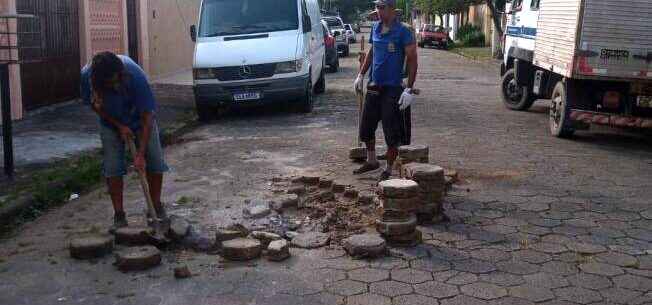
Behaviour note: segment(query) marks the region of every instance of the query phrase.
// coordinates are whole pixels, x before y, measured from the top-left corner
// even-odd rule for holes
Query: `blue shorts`
[[[126,161],[126,147],[122,139],[117,131],[113,129],[100,124],[100,133],[103,151],[103,175],[108,178],[113,177],[121,177],[127,174]],[[157,123],[153,120],[146,155],[146,171],[149,173],[163,173],[168,171],[169,169],[164,159]],[[139,142],[137,138],[135,141],[138,146]]]

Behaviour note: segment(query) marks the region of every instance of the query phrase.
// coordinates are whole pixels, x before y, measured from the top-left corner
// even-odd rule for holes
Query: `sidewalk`
[[[13,134],[14,156],[17,175],[36,169],[43,168],[58,161],[100,148],[99,128],[97,116],[90,108],[79,101],[70,102],[41,109],[34,113],[29,114],[22,120],[13,122]],[[162,132],[185,113],[192,111],[193,101],[192,90],[188,83],[171,77],[162,82],[158,82],[151,84],[160,107],[157,116]],[[4,164],[0,161],[0,189],[7,189],[3,185],[7,182],[3,174]],[[3,152],[0,145],[0,160],[4,158]],[[2,142],[2,134],[0,129],[0,143]],[[192,78],[190,74],[190,85]]]

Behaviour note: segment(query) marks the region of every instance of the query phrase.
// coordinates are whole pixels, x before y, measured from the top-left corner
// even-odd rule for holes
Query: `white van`
[[[301,112],[311,112],[313,105],[312,94],[325,92],[324,66],[325,58],[325,47],[318,0],[202,0],[198,27],[192,26],[190,30],[192,39],[196,42],[194,55],[193,72],[194,92],[198,116],[202,120],[209,120],[217,109],[244,106],[259,105],[272,102],[293,102]]]

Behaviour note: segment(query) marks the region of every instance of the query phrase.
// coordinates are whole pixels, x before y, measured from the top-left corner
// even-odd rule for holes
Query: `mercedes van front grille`
[[[248,65],[227,67],[215,68],[213,70],[215,74],[217,79],[221,81],[231,81],[251,79],[268,78],[273,76],[276,68],[276,63],[272,63],[268,64]]]

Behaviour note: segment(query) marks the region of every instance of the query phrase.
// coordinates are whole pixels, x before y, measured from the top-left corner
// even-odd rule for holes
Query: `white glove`
[[[400,110],[404,110],[409,107],[414,103],[416,96],[411,93],[411,89],[407,88],[406,88],[403,93],[402,93],[398,103],[399,107]]]
[[[354,82],[354,91],[357,92],[362,92],[363,90],[363,85],[364,77],[362,74],[358,74],[358,75]]]

